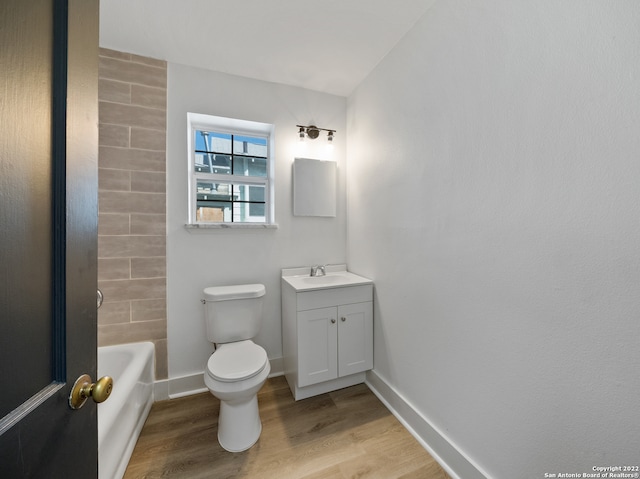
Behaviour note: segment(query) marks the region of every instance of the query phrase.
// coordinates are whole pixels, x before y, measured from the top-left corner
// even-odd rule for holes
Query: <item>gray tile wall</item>
[[[166,286],[166,87],[167,77],[166,62],[107,49],[100,49],[99,90],[99,129],[100,133],[99,180],[98,284],[104,295],[104,302],[98,313],[98,346],[151,340],[156,346],[156,379],[167,379]]]

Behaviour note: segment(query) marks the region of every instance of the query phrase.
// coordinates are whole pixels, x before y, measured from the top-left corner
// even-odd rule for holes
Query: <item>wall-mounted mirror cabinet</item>
[[[295,158],[293,166],[293,215],[298,216],[311,216],[336,217],[337,179],[337,162],[303,158]]]

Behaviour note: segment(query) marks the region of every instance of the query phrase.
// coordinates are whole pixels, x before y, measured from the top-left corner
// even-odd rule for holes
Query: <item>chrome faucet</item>
[[[326,275],[325,266],[326,265],[315,265],[311,267],[310,275],[311,277],[324,276]]]

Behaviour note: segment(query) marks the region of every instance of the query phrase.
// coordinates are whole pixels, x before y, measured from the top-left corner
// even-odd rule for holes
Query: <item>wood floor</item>
[[[125,479],[155,478],[216,479],[230,478],[287,479],[356,478],[401,479],[450,479],[448,475],[406,430],[365,385],[359,385],[319,396],[295,402],[283,377],[268,379],[258,396],[263,429],[259,442],[246,452],[232,454],[222,449],[217,441],[217,420],[220,402],[208,393],[155,403],[140,436],[125,475]]]

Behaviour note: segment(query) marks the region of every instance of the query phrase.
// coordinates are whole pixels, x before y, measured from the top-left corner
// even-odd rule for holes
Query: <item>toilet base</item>
[[[262,426],[259,415],[257,396],[253,395],[251,398],[245,401],[221,401],[218,422],[218,440],[221,446],[226,450],[230,452],[242,452],[252,447],[260,437]]]
[[[252,447],[259,439],[262,429],[259,413],[257,394],[265,383],[270,372],[270,364],[267,359],[263,367],[257,374],[246,379],[232,382],[223,382],[213,379],[207,368],[204,374],[204,381],[212,395],[220,401],[220,406],[218,420],[218,441],[223,448],[230,452],[242,452]]]

